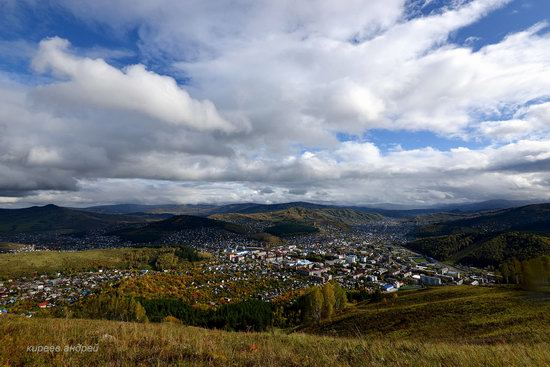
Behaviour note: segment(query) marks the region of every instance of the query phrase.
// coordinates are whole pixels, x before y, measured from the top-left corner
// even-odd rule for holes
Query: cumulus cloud
[[[550,36],[545,22],[506,36],[499,41],[476,49],[450,42],[451,34],[507,4],[508,0],[442,1],[443,5],[427,16],[417,13],[431,1],[417,3],[403,0],[345,1],[322,0],[315,4],[286,1],[239,1],[227,4],[204,1],[149,0],[89,1],[56,1],[86,24],[108,24],[117,35],[135,31],[139,36],[139,54],[143,64],[114,67],[91,50],[73,50],[67,40],[56,37],[42,40],[32,53],[27,42],[21,55],[30,55],[34,70],[42,79],[28,86],[3,77],[0,86],[0,197],[28,196],[24,200],[86,203],[132,201],[139,197],[148,202],[200,202],[312,200],[357,203],[392,202],[426,204],[442,201],[478,200],[502,197],[550,199],[550,105],[547,98],[550,87]],[[360,139],[371,129],[399,131],[428,131],[441,137],[477,141],[481,148],[438,149],[430,146],[385,151],[381,145]],[[147,69],[147,63],[162,64],[167,76]],[[339,133],[360,137],[355,141],[340,142]]]
[[[186,126],[200,131],[215,130],[230,131],[236,128],[220,116],[213,103],[207,100],[199,101],[192,98],[187,91],[179,87],[175,80],[171,77],[159,75],[146,69],[144,65],[132,65],[120,70],[107,64],[103,59],[93,59],[75,56],[69,52],[69,44],[67,40],[55,37],[40,42],[38,52],[33,61],[33,66],[36,71],[43,73],[49,71],[57,78],[61,80],[37,89],[38,98],[63,104],[77,103],[79,107],[120,109],[145,114],[153,118],[170,124]]]

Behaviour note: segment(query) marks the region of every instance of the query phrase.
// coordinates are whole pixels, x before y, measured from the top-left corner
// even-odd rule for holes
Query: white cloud
[[[38,88],[37,93],[40,99],[57,100],[64,104],[71,102],[90,107],[121,109],[145,114],[153,118],[175,125],[181,125],[204,131],[218,129],[224,131],[232,131],[236,128],[220,116],[213,103],[207,100],[200,101],[192,99],[188,92],[178,86],[173,78],[159,75],[146,69],[143,65],[132,65],[120,70],[107,64],[104,60],[79,57],[69,53],[69,41],[58,38],[51,38],[41,42],[33,63],[35,70],[42,73],[49,71],[60,80],[49,85]]]
[[[142,62],[162,63],[166,72],[185,77],[189,84],[179,86],[175,78],[150,71],[140,64],[119,69],[96,57],[93,50],[72,50],[67,40],[52,38],[41,42],[32,64],[39,75],[51,75],[52,80],[28,86],[0,79],[0,197],[27,195],[29,201],[89,202],[132,201],[132,197],[146,197],[149,202],[173,201],[184,202],[328,200],[350,203],[394,202],[425,204],[444,200],[457,201],[502,197],[521,198],[550,198],[550,104],[546,102],[550,88],[550,36],[544,23],[505,37],[499,42],[476,50],[449,42],[450,35],[509,2],[505,0],[448,1],[446,6],[428,16],[412,17],[411,3],[401,0],[295,2],[285,1],[237,1],[228,5],[209,1],[135,0],[57,1],[87,23],[107,24],[118,34],[137,29]],[[372,142],[339,142],[337,132],[361,136],[370,129],[430,131],[443,138],[460,137],[489,144],[479,149],[458,148],[445,151],[430,147],[387,151]],[[25,55],[32,55],[26,43]]]

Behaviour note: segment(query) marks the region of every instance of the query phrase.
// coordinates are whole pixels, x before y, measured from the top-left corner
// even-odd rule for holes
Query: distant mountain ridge
[[[168,213],[178,215],[182,214],[202,216],[208,216],[216,214],[234,213],[249,214],[280,211],[292,208],[317,209],[348,209],[395,218],[405,218],[442,212],[457,213],[470,213],[481,211],[503,209],[521,206],[528,203],[524,201],[496,200],[490,200],[481,202],[445,205],[426,208],[401,208],[395,205],[385,204],[384,207],[339,205],[333,204],[319,204],[307,202],[292,202],[272,204],[242,203],[220,205],[206,204],[167,204],[161,205],[121,204],[97,206],[80,209],[86,211],[110,214],[129,214],[138,212],[147,213]]]

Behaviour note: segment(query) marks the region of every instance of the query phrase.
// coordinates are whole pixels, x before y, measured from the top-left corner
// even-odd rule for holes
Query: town
[[[272,301],[306,288],[332,281],[336,281],[347,290],[361,290],[371,293],[377,290],[387,293],[395,292],[401,289],[415,289],[430,286],[455,285],[478,285],[498,282],[494,273],[484,269],[444,264],[433,259],[411,251],[402,246],[405,232],[398,224],[390,225],[386,222],[354,227],[351,231],[328,231],[289,238],[281,244],[261,246],[230,233],[202,229],[178,232],[165,239],[165,243],[186,243],[209,255],[209,259],[194,267],[194,273],[185,287],[188,292],[199,290],[209,295],[205,298],[192,300],[212,306],[242,300],[244,296],[248,298]],[[0,282],[0,309],[5,313],[12,310],[31,316],[36,308],[51,308],[62,305],[70,305],[107,287],[113,287],[137,278],[170,275],[176,278],[185,275],[181,270],[159,270],[148,267],[141,269],[105,269],[67,274],[35,274],[17,279],[7,279]],[[42,251],[31,245],[13,251]],[[116,246],[116,238],[106,242]]]

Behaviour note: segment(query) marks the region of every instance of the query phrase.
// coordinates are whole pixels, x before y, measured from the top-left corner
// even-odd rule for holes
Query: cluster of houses
[[[101,230],[93,230],[83,234],[74,235],[63,233],[47,232],[4,234],[0,237],[0,242],[13,242],[27,245],[27,246],[12,252],[27,252],[49,250],[81,250],[105,248],[124,247],[128,247],[133,245],[131,242],[122,240],[116,236],[107,235],[105,229]],[[114,226],[110,228],[115,229],[118,227]]]
[[[287,274],[300,276],[307,279],[306,285],[321,284],[334,279],[345,287],[351,289],[359,288],[373,290],[378,288],[386,292],[395,292],[403,286],[412,287],[467,284],[476,285],[495,282],[495,278],[489,273],[475,274],[469,269],[458,269],[438,262],[430,258],[426,259],[399,245],[387,245],[384,239],[376,240],[352,237],[343,234],[338,237],[332,235],[329,241],[323,242],[319,240],[313,243],[286,245],[267,250],[261,248],[247,247],[232,249],[226,249],[224,253],[228,261],[235,264],[257,264],[261,267],[266,267],[283,271]]]
[[[406,231],[402,227],[388,228],[390,224],[383,222],[368,226],[359,227],[347,232],[329,231],[291,238],[283,245],[271,247],[256,247],[241,236],[216,229],[205,228],[196,230],[177,232],[166,238],[167,244],[186,243],[195,245],[202,250],[211,252],[215,259],[204,267],[203,272],[208,275],[205,282],[192,281],[187,287],[198,290],[208,288],[211,294],[231,303],[233,285],[259,283],[266,286],[252,288],[256,293],[248,296],[269,301],[293,291],[333,280],[350,289],[380,290],[393,293],[403,287],[411,287],[470,284],[474,285],[495,282],[494,275],[481,269],[452,267],[421,256],[401,246]],[[61,304],[70,304],[85,296],[92,294],[106,284],[112,284],[130,277],[146,275],[147,271],[135,272],[123,270],[101,270],[96,272],[86,272],[70,275],[38,276],[14,280],[0,281],[0,314],[4,313],[19,301],[27,301],[41,308],[49,308]],[[83,242],[76,247],[87,245]]]
[[[32,252],[36,251],[36,246],[32,244],[14,244],[16,245],[0,246],[0,253],[15,253]]]
[[[237,287],[253,293],[247,294],[251,298],[257,298],[266,301],[270,301],[296,290],[306,288],[314,284],[311,280],[306,277],[298,275],[295,271],[289,269],[277,268],[263,262],[257,257],[253,259],[252,258],[241,261],[230,260],[226,257],[218,260],[215,265],[208,266],[204,273],[218,275],[206,284],[197,284],[194,282],[189,286],[198,289],[207,287],[211,289],[213,295],[217,296],[224,295],[227,297],[231,297],[231,289]],[[224,301],[231,302],[229,298]],[[262,286],[257,287],[258,283]]]
[[[0,281],[0,309],[7,310],[19,302],[27,302],[40,308],[50,308],[60,304],[71,304],[82,298],[95,292],[102,286],[109,283],[112,284],[121,280],[133,276],[137,273],[124,270],[100,270],[96,272],[84,272],[72,275],[64,275],[60,273],[50,276],[46,275],[42,275],[34,277],[23,277],[15,280],[11,279]]]

